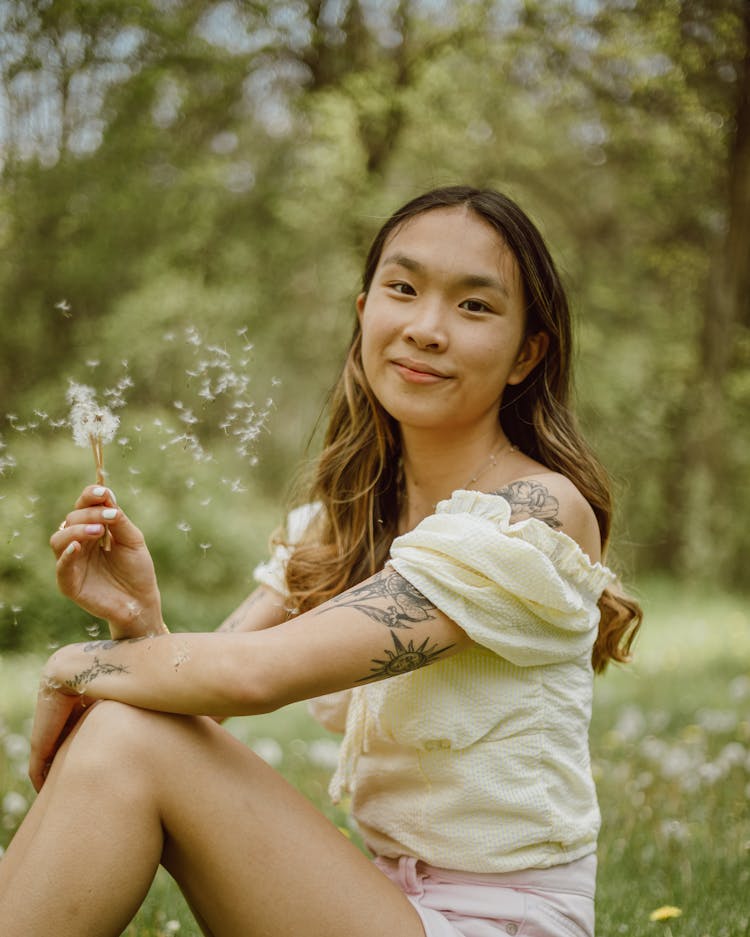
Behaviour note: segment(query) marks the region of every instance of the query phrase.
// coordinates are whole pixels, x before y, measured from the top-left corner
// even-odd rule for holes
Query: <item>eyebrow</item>
[[[457,277],[455,281],[457,286],[495,289],[508,298],[509,293],[505,284],[498,278],[481,274],[466,273]],[[383,266],[390,264],[399,265],[415,273],[424,274],[427,268],[420,262],[406,255],[399,253],[392,253],[382,260]]]

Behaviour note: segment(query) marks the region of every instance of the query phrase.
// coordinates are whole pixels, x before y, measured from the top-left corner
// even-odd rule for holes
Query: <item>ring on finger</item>
[[[62,530],[66,528],[67,524],[67,519],[64,519],[60,525],[59,524],[58,530]]]

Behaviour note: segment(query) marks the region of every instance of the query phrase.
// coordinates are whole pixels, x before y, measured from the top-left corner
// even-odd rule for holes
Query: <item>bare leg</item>
[[[28,819],[36,825],[31,836],[22,828],[17,851],[12,846],[0,865],[0,913],[5,937],[118,937],[143,900],[160,859],[176,879],[207,933],[215,937],[304,935],[312,937],[425,937],[418,916],[402,893],[296,791],[258,757],[211,720],[152,713],[113,703],[97,705],[55,762],[50,777]]]

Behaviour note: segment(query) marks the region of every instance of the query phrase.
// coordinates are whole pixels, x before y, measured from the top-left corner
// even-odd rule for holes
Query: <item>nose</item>
[[[410,310],[411,314],[404,326],[404,335],[407,341],[419,348],[437,351],[444,349],[447,344],[447,337],[444,311],[440,302],[436,299],[424,297],[412,304]]]

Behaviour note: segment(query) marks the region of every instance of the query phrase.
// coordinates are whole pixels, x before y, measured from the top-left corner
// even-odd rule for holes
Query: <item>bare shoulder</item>
[[[511,522],[515,522],[531,518],[541,520],[554,530],[562,531],[575,540],[593,561],[599,560],[601,553],[601,543],[598,525],[592,508],[573,483],[560,473],[542,471],[538,473],[528,473],[493,492],[507,500],[511,508]]]

